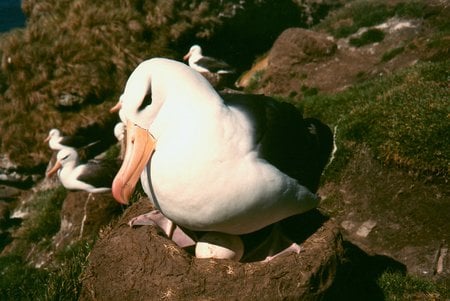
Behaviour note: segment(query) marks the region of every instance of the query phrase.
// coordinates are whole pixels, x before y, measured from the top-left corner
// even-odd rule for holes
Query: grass
[[[393,75],[358,85],[344,92],[333,95],[319,95],[306,98],[303,104],[305,115],[313,115],[323,119],[333,126],[338,126],[338,148],[345,149],[351,147],[352,143],[364,143],[368,144],[382,163],[406,169],[418,174],[431,174],[447,178],[449,173],[448,163],[450,159],[449,140],[450,123],[448,116],[450,108],[447,101],[450,97],[447,85],[450,67],[450,60],[432,63],[422,63]]]
[[[84,242],[80,242],[67,249],[57,255],[59,260],[56,261],[54,266],[44,269],[36,268],[29,266],[25,260],[19,256],[6,256],[0,257],[0,299],[5,301],[14,300],[77,300],[81,289],[81,284],[79,278],[86,263],[87,256],[92,246]]]
[[[29,242],[36,243],[50,238],[59,231],[60,223],[60,210],[67,193],[63,186],[59,186],[58,188],[49,190],[39,191],[34,195],[29,207],[30,214],[24,221],[21,230],[20,238]]]
[[[54,255],[55,260],[44,268],[36,268],[29,262],[45,253],[51,252],[51,238],[59,231],[60,223],[60,212],[62,204],[66,196],[66,189],[60,185],[58,188],[37,192],[29,201],[26,209],[29,213],[18,232],[14,247],[14,251],[0,258],[0,300],[77,300],[81,285],[79,279],[92,244],[82,241],[75,243]]]
[[[387,301],[416,300],[444,300],[450,296],[446,287],[439,285],[434,282],[413,276],[409,275],[403,275],[399,273],[391,272],[385,272],[379,277],[378,282],[379,287],[383,290],[385,299]]]
[[[381,24],[390,18],[395,16],[401,18],[422,18],[429,14],[431,9],[427,4],[426,1],[407,1],[392,5],[387,4],[386,1],[376,0],[378,1],[358,0],[351,2],[345,7],[325,20],[319,27],[325,29],[336,38],[344,38],[356,33],[361,27],[370,27]],[[340,24],[339,20],[346,20]]]

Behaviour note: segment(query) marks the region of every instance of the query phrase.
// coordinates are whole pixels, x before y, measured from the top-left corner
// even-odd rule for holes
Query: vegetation
[[[423,18],[427,15],[434,13],[431,6],[426,5],[425,1],[405,1],[392,5],[385,1],[379,0],[370,1],[366,0],[358,0],[352,2],[342,9],[338,10],[329,18],[320,24],[319,28],[325,29],[337,38],[342,38],[347,37],[355,33],[361,28],[366,27],[370,27],[381,24],[390,18],[395,16],[401,18],[413,18],[418,19]]]
[[[449,297],[445,287],[437,284],[433,282],[409,275],[403,275],[399,273],[391,272],[385,272],[378,278],[378,284],[384,293],[385,300],[390,301],[415,300],[444,300],[444,298]]]
[[[55,261],[54,266],[45,269],[32,267],[29,264],[25,259],[19,256],[6,256],[0,257],[0,300],[77,300],[80,292],[80,284],[79,277],[86,262],[88,254],[91,248],[90,244],[83,242],[79,242],[57,255],[59,260]]]
[[[354,143],[368,143],[378,159],[384,163],[404,168],[423,174],[433,174],[448,177],[449,171],[448,163],[450,158],[450,138],[447,134],[450,130],[450,123],[447,117],[448,111],[448,105],[447,100],[450,96],[447,86],[450,64],[449,60],[436,63],[422,63],[394,75],[364,83],[354,87],[344,92],[333,95],[319,95],[306,98],[303,104],[306,115],[320,116],[333,125],[338,126],[339,148],[347,148]]]

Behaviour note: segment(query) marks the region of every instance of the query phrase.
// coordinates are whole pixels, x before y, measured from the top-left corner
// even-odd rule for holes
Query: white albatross
[[[47,178],[58,172],[58,177],[62,185],[69,190],[82,190],[91,193],[97,193],[110,191],[113,180],[115,175],[119,169],[120,163],[114,160],[90,160],[84,164],[80,164],[77,152],[71,148],[64,148],[57,153],[57,160],[55,164],[47,173]]]
[[[139,178],[146,193],[157,209],[172,222],[185,229],[238,235],[253,232],[290,216],[305,212],[317,206],[320,198],[315,194],[322,171],[328,160],[332,145],[332,133],[326,125],[315,119],[304,120],[301,114],[294,106],[260,95],[229,94],[219,95],[201,75],[182,63],[162,58],[155,58],[143,62],[131,73],[116,108],[126,120],[127,142],[125,157],[121,168],[113,181],[112,194],[119,203],[127,204]],[[142,217],[152,219],[154,212]]]
[[[188,61],[189,66],[195,70],[201,73],[209,73],[226,74],[235,73],[235,71],[230,65],[225,62],[221,60],[206,56],[203,56],[201,47],[198,45],[193,45],[190,49],[188,53],[183,57],[183,60]]]
[[[50,149],[58,151],[64,148],[76,148],[87,147],[91,146],[100,142],[101,141],[93,141],[83,136],[63,136],[60,130],[54,128],[49,131],[49,135],[45,138],[44,142],[48,142]]]

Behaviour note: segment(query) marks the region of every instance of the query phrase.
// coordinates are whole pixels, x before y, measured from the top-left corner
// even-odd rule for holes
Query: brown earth
[[[284,223],[291,228],[301,229],[292,233],[302,248],[299,254],[292,253],[278,257],[267,263],[257,262],[241,263],[228,260],[200,259],[194,257],[187,251],[181,249],[151,226],[144,226],[132,229],[126,224],[132,217],[145,213],[152,209],[147,198],[143,198],[128,209],[114,226],[104,233],[89,256],[89,265],[83,276],[83,288],[80,300],[236,300],[316,300],[324,295],[327,289],[331,287],[343,255],[342,238],[335,224],[316,211],[289,219]]]

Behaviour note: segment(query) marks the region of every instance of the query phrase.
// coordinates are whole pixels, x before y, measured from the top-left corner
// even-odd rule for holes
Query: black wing
[[[213,73],[217,72],[221,70],[229,72],[234,72],[233,68],[228,64],[226,62],[209,57],[203,57],[196,61],[196,64],[203,67],[207,69],[212,73]]]
[[[294,106],[288,103],[279,102],[269,97],[262,95],[232,94],[221,94],[227,105],[237,108],[246,113],[255,127],[254,137],[255,147],[259,147],[259,155],[277,168],[314,192],[317,190],[321,174],[330,156],[333,143],[333,136],[330,128],[318,120],[310,118],[304,120],[301,112]]]
[[[86,167],[85,172],[78,177],[78,180],[88,183],[95,187],[107,187],[111,188],[114,178],[120,168],[121,163],[120,160],[91,160],[86,163]]]

